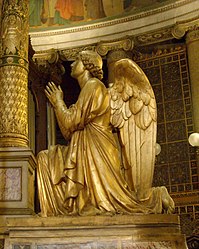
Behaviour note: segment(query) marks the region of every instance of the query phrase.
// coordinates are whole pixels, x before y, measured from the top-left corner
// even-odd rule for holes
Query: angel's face
[[[82,76],[82,74],[85,70],[85,68],[81,59],[80,58],[79,56],[71,65],[71,76],[74,78],[78,78],[81,74]]]

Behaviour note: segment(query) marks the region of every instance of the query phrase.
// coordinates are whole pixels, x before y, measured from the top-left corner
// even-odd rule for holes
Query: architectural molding
[[[88,46],[96,44],[102,41],[110,41],[119,39],[123,39],[125,36],[134,37],[138,44],[146,44],[166,40],[173,38],[172,29],[176,24],[183,22],[187,22],[187,20],[198,20],[199,3],[198,0],[180,0],[172,3],[157,5],[160,6],[150,10],[139,11],[139,13],[135,11],[129,12],[124,16],[119,16],[113,20],[109,20],[106,18],[100,20],[93,23],[91,22],[83,25],[75,26],[64,26],[61,28],[54,30],[49,30],[31,31],[30,34],[33,47],[36,53],[52,49],[58,50],[62,50]]]
[[[135,37],[135,42],[136,46],[141,46],[156,43],[165,41],[173,38],[172,31],[172,27],[168,27],[164,29],[155,30],[155,31],[142,34]]]
[[[132,38],[128,38],[129,37],[119,40],[107,42],[105,41],[106,42],[101,41],[101,42],[97,44],[96,49],[96,50],[101,56],[105,56],[109,51],[116,50],[120,50],[120,49],[125,51],[129,51],[133,49],[134,43]]]
[[[192,30],[187,33],[186,40],[187,43],[194,41],[199,40],[199,25],[198,27],[193,30]]]
[[[181,39],[185,34],[188,31],[197,30],[197,29],[199,26],[199,14],[198,17],[187,21],[184,21],[176,23],[177,24],[173,27],[172,32],[173,37],[177,39]]]
[[[59,51],[59,55],[61,60],[66,61],[76,60],[74,59],[77,57],[78,53],[84,50],[87,50],[96,51],[96,44],[95,44],[88,46],[84,46],[68,49],[64,49]]]

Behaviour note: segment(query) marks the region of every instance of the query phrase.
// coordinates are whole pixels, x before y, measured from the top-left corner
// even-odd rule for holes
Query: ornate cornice
[[[135,42],[136,46],[141,46],[156,43],[168,40],[173,38],[172,31],[172,27],[168,27],[168,28],[156,30],[155,31],[142,34],[135,37]]]
[[[177,39],[181,39],[186,33],[188,31],[190,31],[197,30],[199,26],[199,14],[198,17],[193,19],[181,22],[175,23],[177,24],[173,27],[172,32],[173,37]]]
[[[124,38],[124,39],[113,41],[107,42],[106,40],[105,42],[101,41],[96,47],[96,51],[102,56],[104,56],[110,51],[116,50],[120,50],[129,51],[133,49],[134,43],[132,38]]]
[[[194,41],[199,40],[199,27],[195,28],[195,29],[188,32],[186,38],[186,42],[189,43]]]
[[[83,46],[75,48],[61,50],[59,51],[59,55],[61,60],[66,61],[75,60],[79,52],[83,51],[84,50],[89,50],[96,51],[96,45],[91,45],[89,46]]]
[[[174,39],[179,39],[183,38],[188,31],[193,31],[192,35],[193,39],[197,37],[197,32],[199,25],[199,15],[198,17],[193,19],[181,22],[177,22],[175,25],[162,29],[156,30],[152,32],[145,33],[137,36],[135,36],[135,42],[136,46],[148,45],[151,44],[165,41],[171,39],[176,38]]]
[[[90,50],[95,51],[96,49],[96,45],[92,45],[90,46],[84,46],[68,49],[58,50],[52,49],[39,52],[34,54],[33,59],[36,63],[45,67],[49,63],[56,63],[59,61],[57,60],[68,61],[75,60],[79,52],[83,51],[84,50]]]
[[[198,0],[182,0],[163,6],[161,5],[160,7],[153,9],[141,12],[142,13],[136,13],[135,11],[127,13],[128,16],[123,17],[119,17],[115,19],[107,21],[106,19],[103,19],[98,22],[94,24],[91,23],[90,25],[88,24],[76,27],[72,26],[66,29],[61,29],[51,30],[45,31],[47,30],[41,30],[37,32],[32,31],[30,32],[34,37],[39,36],[50,36],[60,34],[58,35],[72,33],[90,30],[102,28],[111,26],[136,20],[153,15],[167,11],[177,8],[189,3],[195,2]]]
[[[185,50],[185,45],[181,44],[177,45],[179,46],[169,45],[163,46],[156,48],[154,48],[150,54],[146,53],[142,53],[138,51],[134,52],[133,57],[133,59],[137,62],[145,60],[143,61],[145,61],[159,58],[166,55],[170,55],[181,52]]]
[[[52,49],[50,50],[43,51],[39,53],[34,54],[33,58],[36,63],[40,65],[47,66],[48,63],[54,63],[56,64],[59,60],[64,61],[69,61],[73,60],[77,57],[78,53],[84,50],[90,50],[98,52],[101,56],[106,56],[106,54],[110,51],[117,50],[130,51],[133,49],[134,43],[133,39],[129,37],[129,38],[120,39],[108,42],[107,41],[98,43],[99,44],[95,44],[88,46],[83,46],[69,49],[57,50]]]

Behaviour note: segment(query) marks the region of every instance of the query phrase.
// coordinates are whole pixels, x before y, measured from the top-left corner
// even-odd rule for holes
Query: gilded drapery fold
[[[137,201],[133,192],[129,190],[128,186],[122,175],[118,148],[110,126],[110,112],[108,92],[104,85],[99,80],[95,79],[86,83],[81,92],[77,103],[68,109],[62,106],[55,110],[59,124],[65,127],[65,132],[72,134],[69,146],[58,145],[51,147],[49,151],[40,152],[38,156],[38,174],[39,194],[42,212],[42,216],[46,216],[68,214],[77,214],[81,215],[90,214],[94,215],[104,213],[149,213],[153,212],[161,214],[162,206],[161,192],[160,188],[152,189],[150,198],[143,205]],[[72,198],[73,202],[70,202]]]

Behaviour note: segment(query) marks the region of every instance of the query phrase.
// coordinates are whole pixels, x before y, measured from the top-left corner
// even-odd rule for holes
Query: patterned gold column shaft
[[[195,28],[195,29],[188,32],[186,38],[187,47],[188,55],[189,69],[191,85],[192,98],[193,108],[193,114],[194,122],[195,132],[199,132],[199,72],[199,28]]]
[[[1,27],[0,56],[0,121],[0,147],[7,147],[11,146],[18,147],[28,147],[28,69],[28,18],[29,10],[28,12],[29,0],[3,0],[3,6]]]

